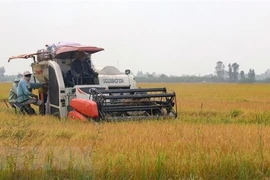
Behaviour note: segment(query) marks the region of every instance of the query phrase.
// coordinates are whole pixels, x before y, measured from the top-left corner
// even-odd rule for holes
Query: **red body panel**
[[[80,113],[86,116],[93,118],[97,118],[99,116],[98,109],[96,102],[89,100],[76,98],[71,100],[70,106]]]
[[[87,118],[78,112],[76,111],[70,111],[68,114],[68,118],[71,120],[82,121],[83,122],[87,122],[88,121]]]

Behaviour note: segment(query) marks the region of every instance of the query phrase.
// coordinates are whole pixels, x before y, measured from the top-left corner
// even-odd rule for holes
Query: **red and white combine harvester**
[[[77,119],[83,121],[87,121],[91,119],[95,120],[130,119],[154,118],[161,117],[177,117],[176,94],[173,92],[168,93],[166,88],[137,88],[135,77],[130,72],[130,70],[126,70],[125,73],[121,73],[117,68],[110,66],[105,67],[102,69],[93,69],[99,74],[94,79],[95,84],[84,84],[79,80],[75,78],[68,80],[67,77],[70,73],[70,65],[75,58],[78,51],[82,51],[88,54],[89,62],[91,62],[91,55],[105,49],[91,46],[85,46],[75,43],[57,43],[59,44],[46,45],[44,49],[39,50],[35,53],[10,57],[9,60],[22,58],[26,59],[31,58],[33,59],[32,67],[34,80],[41,83],[49,81],[48,92],[40,91],[39,96],[44,102],[44,110],[45,114],[55,115],[61,118]]]

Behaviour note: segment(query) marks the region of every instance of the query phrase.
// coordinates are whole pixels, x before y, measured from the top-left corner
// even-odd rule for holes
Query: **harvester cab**
[[[34,80],[41,83],[48,81],[49,85],[48,90],[40,89],[39,94],[40,99],[44,102],[43,113],[48,114],[55,115],[61,118],[69,117],[71,119],[78,119],[82,121],[87,121],[90,119],[98,120],[123,119],[132,119],[150,117],[176,117],[177,113],[176,96],[174,92],[168,93],[166,88],[137,88],[135,77],[131,74],[129,68],[123,74],[116,68],[112,66],[108,66],[101,68],[93,68],[98,76],[88,77],[94,79],[93,83],[85,83],[82,79],[73,77],[71,71],[71,64],[76,58],[76,53],[82,51],[86,53],[88,58],[89,66],[92,66],[91,59],[92,54],[96,53],[105,49],[91,46],[85,46],[75,43],[59,43],[57,44],[48,45],[43,49],[39,50],[35,53],[9,57],[9,61],[13,59],[24,58],[24,59],[33,58],[32,68],[33,72]]]

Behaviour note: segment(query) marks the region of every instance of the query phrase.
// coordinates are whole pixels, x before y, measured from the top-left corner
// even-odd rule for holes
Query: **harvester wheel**
[[[51,115],[58,118],[60,118],[60,114],[57,112],[56,112]]]

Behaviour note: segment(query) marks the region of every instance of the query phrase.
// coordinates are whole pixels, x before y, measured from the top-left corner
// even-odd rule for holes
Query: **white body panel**
[[[43,61],[33,65],[32,67],[34,76],[38,82],[45,82],[45,78],[49,80],[50,88],[48,94],[48,98],[47,102],[44,102],[46,106],[46,114],[58,115],[62,118],[66,118],[70,109],[69,104],[70,106],[70,101],[74,98],[91,99],[91,95],[89,91],[92,88],[102,89],[111,88],[121,88],[125,89],[128,88],[132,89],[136,88],[136,83],[134,75],[119,74],[113,75],[101,74],[98,76],[99,84],[93,85],[76,85],[73,87],[65,87],[63,76],[63,70],[59,64],[59,62],[50,60],[48,61]],[[50,71],[54,71],[53,73],[55,76],[56,81],[52,85],[53,81],[50,77]],[[56,87],[57,91],[52,92],[52,89],[55,89]]]
[[[66,90],[62,74],[62,72],[59,65],[54,61],[48,61],[49,73],[50,73],[50,66],[52,70],[54,70],[55,75],[58,88],[58,92],[51,92],[52,88],[49,89],[49,99],[48,103],[49,109],[49,113],[53,114],[56,113],[56,115],[58,115],[57,113],[59,113],[59,116],[62,117],[66,117],[68,112],[67,111],[67,107],[65,101],[66,103],[66,96],[67,98]],[[56,103],[55,104],[51,103],[53,98]],[[57,84],[52,84],[52,86],[55,86]],[[48,77],[50,78],[50,74],[49,75]],[[56,112],[57,110],[60,112]],[[53,111],[51,110],[54,109]],[[50,83],[52,83],[51,81]],[[58,104],[57,102],[58,100]],[[50,85],[51,87],[51,84]]]
[[[100,75],[98,76],[99,80],[99,84],[105,86],[107,86],[113,88],[119,87],[120,88],[128,88],[132,89],[136,88],[136,84],[135,77],[132,75],[121,74],[117,75]]]
[[[76,98],[89,99],[93,98],[91,96],[91,94],[90,89],[93,88],[100,89],[98,88],[103,89],[105,89],[109,87],[98,85],[76,85],[75,87],[74,85],[75,91],[76,89],[75,94]]]

